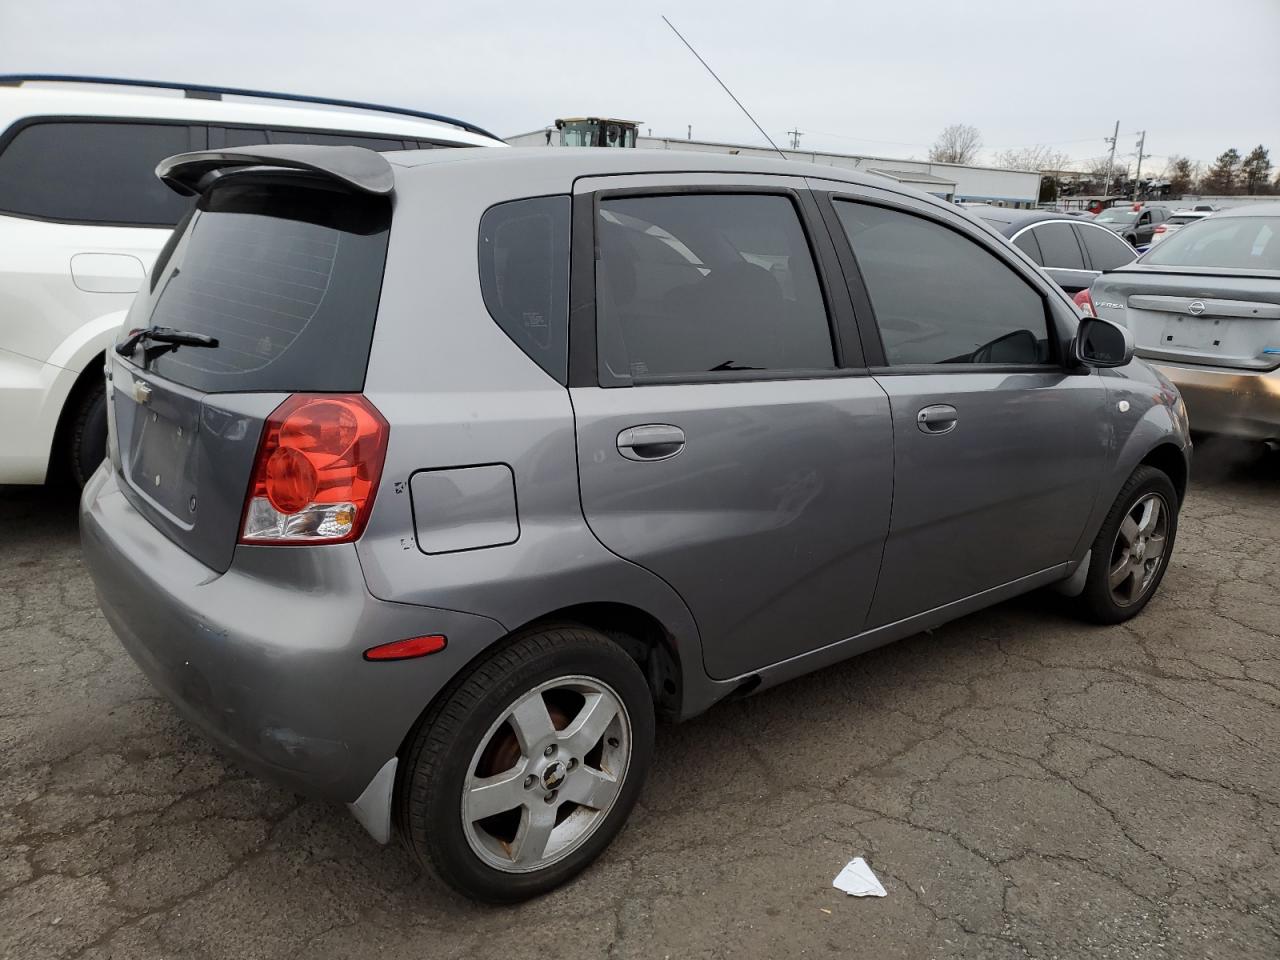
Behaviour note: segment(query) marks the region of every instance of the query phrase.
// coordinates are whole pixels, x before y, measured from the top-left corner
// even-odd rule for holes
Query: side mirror
[[[1100,368],[1125,366],[1134,358],[1134,344],[1132,336],[1128,329],[1112,322],[1098,317],[1082,317],[1079,323],[1077,334],[1073,342],[1074,360],[1083,365]]]

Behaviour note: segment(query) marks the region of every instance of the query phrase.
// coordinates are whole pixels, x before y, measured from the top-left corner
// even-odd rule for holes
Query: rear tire
[[[513,902],[543,894],[572,878],[600,855],[623,826],[639,794],[652,757],[655,713],[650,690],[637,663],[603,634],[584,627],[565,625],[530,629],[478,663],[432,706],[411,736],[397,785],[396,817],[404,840],[419,860],[461,893],[484,902]]]
[[[81,394],[73,411],[67,434],[66,456],[71,476],[78,488],[82,488],[106,456],[107,430],[107,417],[105,384],[95,381]]]
[[[1174,484],[1165,473],[1149,465],[1140,465],[1125,483],[1093,542],[1085,589],[1073,602],[1080,615],[1099,623],[1114,624],[1126,621],[1141,612],[1157,591],[1167,569],[1176,539],[1179,504]]]

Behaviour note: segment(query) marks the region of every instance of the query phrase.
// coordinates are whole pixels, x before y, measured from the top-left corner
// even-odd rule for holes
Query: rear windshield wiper
[[[171,349],[175,349],[179,346],[187,346],[216,348],[220,344],[218,339],[207,335],[178,330],[173,328],[158,326],[133,330],[125,340],[116,346],[116,352],[123,356],[131,356],[139,344],[143,342],[155,343],[167,345]]]
[[[743,371],[756,370],[760,370],[765,368],[738,364],[733,360],[727,360],[711,368],[707,372]]]

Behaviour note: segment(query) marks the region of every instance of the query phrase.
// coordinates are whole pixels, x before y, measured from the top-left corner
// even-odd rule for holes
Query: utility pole
[[[799,150],[800,137],[804,134],[797,128],[787,132],[791,139],[791,148],[794,150]]]
[[[1104,138],[1111,146],[1107,167],[1106,181],[1104,182],[1103,192],[1104,197],[1108,192],[1110,187],[1118,134],[1119,122],[1117,119],[1112,137]]]
[[[1140,177],[1142,162],[1145,157],[1150,156],[1144,154],[1145,136],[1145,130],[1140,132],[1140,138],[1137,145],[1137,167],[1135,175],[1134,185],[1133,200],[1137,200],[1140,187]]]

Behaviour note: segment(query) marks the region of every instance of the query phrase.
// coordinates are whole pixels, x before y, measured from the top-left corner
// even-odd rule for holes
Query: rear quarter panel
[[[357,547],[370,592],[381,599],[453,609],[489,617],[511,630],[565,607],[592,602],[626,603],[656,617],[671,636],[687,680],[703,672],[696,625],[681,597],[660,578],[606,550],[585,525],[579,497],[574,418],[568,392],[515,346],[488,314],[480,290],[477,255],[479,219],[486,208],[503,200],[571,192],[569,176],[503,182],[470,166],[441,164],[428,169],[397,170],[396,210],[365,391],[391,425],[387,459],[369,524]],[[431,510],[431,503],[412,503],[412,477],[423,470],[505,463],[514,475],[519,534],[513,543],[431,554],[422,551],[415,536],[415,510]]]

